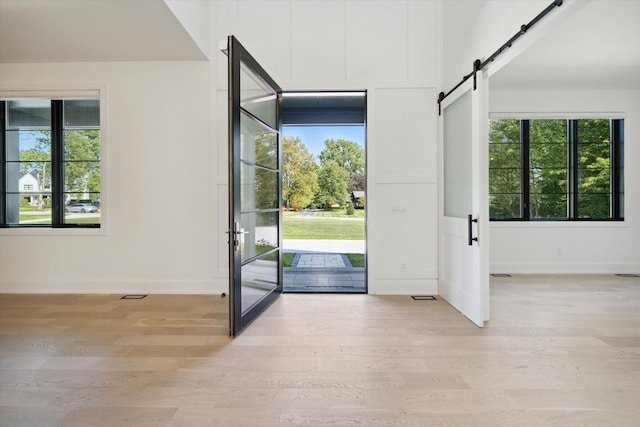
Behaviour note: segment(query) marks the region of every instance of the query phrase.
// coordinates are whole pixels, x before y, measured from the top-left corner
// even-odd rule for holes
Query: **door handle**
[[[471,214],[469,214],[468,217],[468,245],[472,247],[473,241],[478,242],[478,237],[472,237],[473,233],[473,226],[472,228],[473,223],[478,223],[478,218],[473,218]]]
[[[249,231],[244,231],[244,230],[240,228],[240,224],[238,222],[234,222],[234,228],[232,232],[230,231],[226,231],[225,233],[230,235],[230,240],[229,244],[231,244],[231,240],[233,243],[234,251],[236,251],[241,248],[240,247],[241,240],[241,236],[245,234],[249,234]]]

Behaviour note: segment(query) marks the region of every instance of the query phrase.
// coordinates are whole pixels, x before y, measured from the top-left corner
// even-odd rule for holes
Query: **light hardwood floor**
[[[409,297],[338,294],[333,295],[285,294],[235,340],[227,336],[227,300],[217,296],[150,295],[142,300],[121,300],[119,295],[0,295],[0,426],[281,426],[302,425],[331,426],[354,425],[379,426],[640,426],[640,279],[609,276],[518,276],[492,279],[492,319],[483,330],[474,326],[444,301],[414,301]]]

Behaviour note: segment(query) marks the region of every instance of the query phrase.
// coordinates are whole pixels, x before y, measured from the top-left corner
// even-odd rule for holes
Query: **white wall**
[[[285,90],[316,89],[364,89],[368,91],[367,143],[368,177],[367,197],[369,284],[370,294],[437,294],[437,178],[436,109],[440,3],[415,0],[377,0],[364,2],[356,0],[311,1],[276,0],[272,1],[216,1],[213,13],[213,46],[233,33]],[[213,102],[216,113],[214,144],[218,147],[216,167],[218,235],[226,229],[226,56],[213,54],[216,93]],[[220,236],[218,240],[218,259],[216,277],[221,279],[227,276],[226,240]],[[404,213],[391,213],[398,206],[404,207]]]
[[[93,63],[71,64],[1,64],[2,87],[6,89],[95,87],[106,91],[105,155],[106,169],[103,173],[104,227],[97,233],[73,230],[23,230],[0,230],[0,291],[41,292],[188,293],[225,291],[228,279],[227,244],[227,177],[226,56],[213,50],[210,62]],[[381,294],[437,294],[437,186],[436,99],[438,80],[440,2],[414,0],[258,1],[214,1],[210,3],[211,48],[233,33],[285,89],[364,89],[368,91],[368,251],[370,292]]]
[[[196,43],[202,52],[209,58],[212,52],[210,43],[210,3],[203,0],[164,0],[165,3],[191,37]]]
[[[1,89],[99,89],[103,91],[104,122],[102,126],[104,168],[102,172],[103,190],[102,198],[103,228],[99,230],[8,230],[0,230],[0,292],[188,293],[213,291],[213,235],[212,230],[209,119],[209,62],[188,62],[23,64],[0,64]]]
[[[445,92],[461,81],[463,76],[473,71],[473,62],[477,59],[484,60],[492,54],[520,30],[520,26],[527,23],[551,3],[551,0],[487,0],[483,1],[473,0],[444,0],[443,5],[443,41],[444,45],[443,54],[443,65],[444,69],[443,80]]]
[[[443,5],[443,91],[448,91],[462,80],[463,76],[473,72],[473,62],[477,59],[484,61],[500,48],[534,18],[551,4],[552,0],[444,0]],[[511,60],[520,55],[538,40],[550,31],[561,26],[563,22],[589,3],[592,0],[564,0],[561,6],[553,8],[551,12],[527,31],[525,35],[518,39],[493,62],[486,68],[493,74]]]
[[[497,273],[640,273],[640,189],[640,169],[634,166],[640,161],[640,145],[636,144],[640,136],[640,91],[492,91],[490,99],[490,111],[514,113],[550,113],[603,113],[603,118],[609,113],[625,113],[625,222],[581,222],[577,223],[559,222],[505,223],[492,222],[490,234],[491,242],[491,272]]]

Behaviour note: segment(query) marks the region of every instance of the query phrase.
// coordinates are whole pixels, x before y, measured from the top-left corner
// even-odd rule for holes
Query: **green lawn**
[[[285,216],[283,220],[283,239],[308,239],[331,240],[365,240],[365,223],[363,219],[358,220],[348,219],[308,218],[301,218]]]
[[[345,254],[349,259],[353,267],[364,267],[365,265],[365,254],[357,253],[349,253]]]
[[[89,217],[78,217],[66,220],[66,223],[71,224],[100,224],[101,220],[100,216],[93,216]]]
[[[296,254],[287,252],[283,254],[283,267],[290,267],[294,258]]]
[[[51,213],[35,214],[23,214],[21,210],[19,216],[19,223],[25,223],[29,222],[37,224],[42,224],[51,223]]]
[[[50,211],[49,213],[39,214],[26,214],[20,213],[19,218],[19,224],[51,224],[52,218]],[[92,216],[70,218],[65,221],[68,224],[100,224],[101,220],[101,216],[91,215]]]

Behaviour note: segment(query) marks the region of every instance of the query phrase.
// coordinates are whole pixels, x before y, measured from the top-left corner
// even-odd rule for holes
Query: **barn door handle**
[[[472,237],[473,233],[473,226],[472,228],[473,223],[478,223],[478,219],[476,218],[474,219],[470,213],[468,216],[468,245],[472,247],[473,241],[478,242],[478,237]]]

